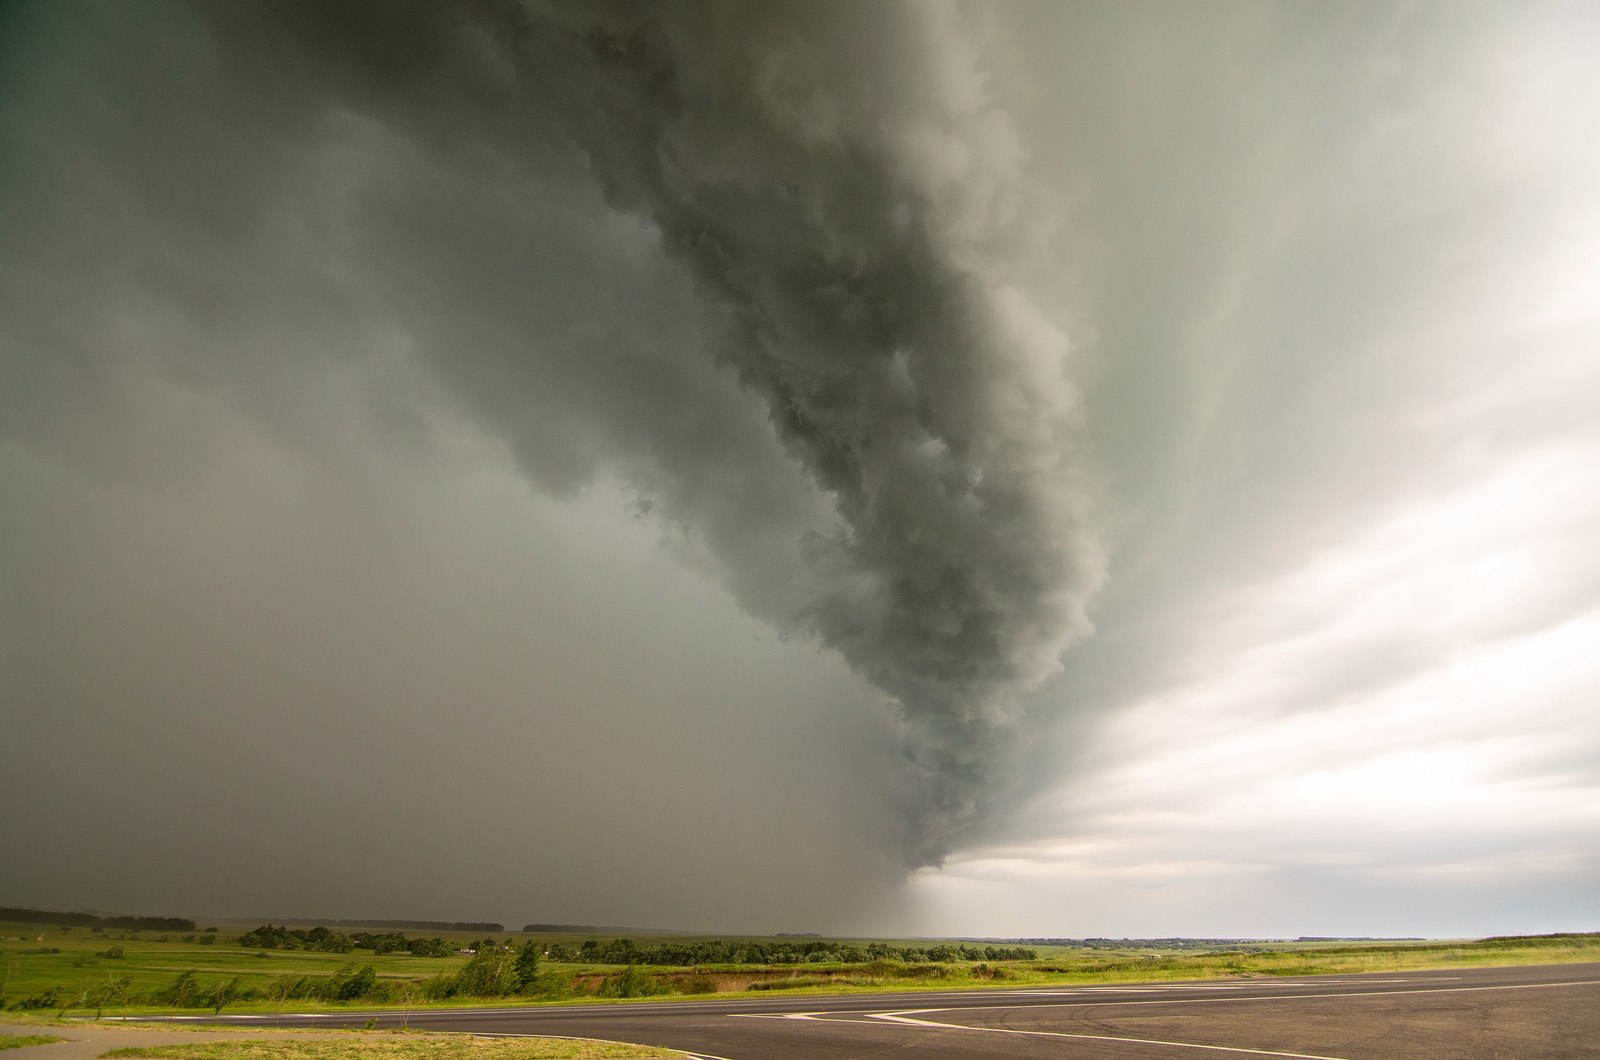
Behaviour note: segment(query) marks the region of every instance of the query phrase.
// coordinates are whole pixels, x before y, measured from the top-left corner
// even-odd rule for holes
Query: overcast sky
[[[531,2],[22,3],[0,5],[0,828],[0,903],[160,914],[485,919],[723,930],[1043,936],[1481,935],[1600,927],[1600,140],[1600,9],[1585,3],[1298,4],[1173,2],[625,4]]]

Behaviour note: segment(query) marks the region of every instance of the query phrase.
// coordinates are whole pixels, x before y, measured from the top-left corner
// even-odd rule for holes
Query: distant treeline
[[[526,925],[521,929],[525,933],[596,933],[604,930],[602,926],[591,925],[549,924],[531,923]]]
[[[412,930],[465,932],[504,932],[503,924],[490,922],[452,922],[421,920],[379,920],[369,919],[291,918],[285,922],[311,926],[334,927],[352,927]]]
[[[1343,942],[1370,942],[1374,943],[1424,941],[1422,937],[1390,937],[1346,936],[1300,936],[1294,941],[1302,943]]]
[[[88,913],[47,911],[22,908],[0,907],[0,921],[53,924],[63,926],[99,927],[112,929],[181,932],[195,932],[197,923],[191,919],[176,917],[134,916],[100,916]]]
[[[545,951],[551,960],[603,964],[673,966],[821,963],[825,962],[858,963],[889,959],[907,962],[1036,960],[1036,950],[1017,946],[937,944],[923,947],[896,947],[881,943],[861,945],[828,941],[693,941],[639,945],[626,937],[606,942],[591,939],[576,947],[554,944]]]
[[[1285,942],[1312,943],[1359,942],[1370,943],[1407,942],[1427,941],[1416,937],[1400,937],[1302,936],[1294,939],[1226,938],[1200,938],[1178,937],[1156,938],[1042,938],[1014,940],[1031,944],[1092,949],[1132,949],[1207,950],[1258,947],[1264,944]]]
[[[1193,938],[1179,937],[1157,938],[1113,938],[1092,937],[1088,938],[1038,938],[1014,940],[1031,944],[1092,949],[1145,949],[1206,950],[1230,948],[1259,944],[1270,941],[1289,941],[1233,938]]]
[[[409,938],[402,932],[377,933],[362,931],[348,933],[333,931],[323,925],[308,929],[292,929],[268,923],[241,935],[237,941],[241,947],[259,949],[308,950],[325,952],[346,953],[358,948],[369,949],[378,955],[397,952],[423,956],[450,956],[456,952],[456,945],[440,938]]]

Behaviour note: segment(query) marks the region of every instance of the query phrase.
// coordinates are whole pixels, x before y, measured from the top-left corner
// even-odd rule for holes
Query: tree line
[[[822,939],[712,940],[640,944],[626,937],[605,941],[590,939],[577,946],[554,944],[545,949],[528,942],[554,962],[691,967],[706,965],[771,965],[815,963],[864,963],[880,960],[895,960],[906,963],[961,961],[1005,961],[1037,959],[1037,952],[1029,947],[940,943],[927,946],[892,946],[885,943],[854,944]],[[343,953],[366,948],[378,955],[397,952],[426,956],[448,956],[457,952],[456,945],[439,938],[409,938],[402,932],[375,933],[360,931],[347,934],[320,926],[308,929],[294,929],[268,923],[238,937],[238,944],[244,948],[321,951]],[[482,957],[510,950],[510,943],[500,943],[491,936],[465,945]]]
[[[441,938],[409,938],[402,932],[376,932],[358,931],[347,934],[321,926],[305,929],[293,929],[268,923],[243,934],[237,940],[241,948],[297,950],[346,953],[358,948],[372,950],[376,956],[398,952],[421,956],[451,956],[457,951],[455,945]]]
[[[371,928],[400,930],[467,932],[504,932],[506,927],[502,923],[492,922],[415,920],[340,919],[318,918],[294,918],[292,922],[309,926],[323,926],[331,928]]]
[[[714,940],[640,945],[625,937],[605,942],[586,940],[581,946],[551,945],[546,952],[550,960],[599,964],[673,966],[794,964],[805,963],[862,963],[879,960],[895,960],[907,962],[1036,960],[1036,950],[1021,946],[971,945],[942,943],[929,946],[901,947],[878,942],[862,945],[826,940],[788,941],[753,940],[735,941]]]
[[[104,917],[88,913],[47,911],[24,908],[0,907],[0,921],[51,924],[62,926],[99,927],[105,929],[144,930],[178,932],[195,932],[197,923],[191,919],[176,917],[138,916],[121,915]]]

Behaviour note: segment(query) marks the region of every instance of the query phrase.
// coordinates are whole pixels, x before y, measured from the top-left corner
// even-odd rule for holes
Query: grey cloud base
[[[624,482],[654,519],[690,532],[684,542],[753,616],[829,647],[889,699],[902,747],[883,778],[902,822],[890,859],[908,868],[935,863],[1017,793],[1010,766],[1022,694],[1058,668],[1061,648],[1088,628],[1083,607],[1102,576],[1073,429],[1064,337],[1006,273],[1006,249],[1022,222],[1013,134],[985,91],[965,22],[925,7],[355,3],[163,6],[156,34],[115,8],[86,9],[87,29],[40,28],[71,37],[104,82],[38,91],[17,119],[40,146],[20,179],[42,212],[9,217],[36,249],[28,270],[82,271],[66,217],[93,201],[124,235],[80,282],[78,299],[178,318],[183,348],[129,347],[108,330],[62,342],[13,332],[11,362],[21,374],[72,360],[111,394],[132,365],[226,393],[297,445],[330,395],[311,391],[330,368],[361,388],[402,366],[400,390],[376,394],[378,418],[406,444],[426,449],[437,408],[465,414],[507,442],[533,485],[562,497],[601,480]],[[29,404],[68,403],[92,418],[79,377],[46,375]],[[80,428],[17,416],[25,443],[81,444]],[[166,54],[164,65],[109,42],[123,32]],[[73,151],[95,159],[88,172],[69,172]]]
[[[668,514],[699,531],[743,605],[784,629],[813,633],[892,698],[906,731],[907,867],[935,862],[1004,795],[1014,696],[1054,671],[1066,640],[1087,628],[1082,607],[1101,576],[1070,441],[1063,337],[1006,278],[996,255],[1006,235],[990,205],[948,201],[899,141],[912,130],[938,151],[972,151],[970,124],[993,117],[983,97],[948,101],[939,81],[974,74],[925,55],[895,56],[902,79],[927,89],[898,101],[878,97],[879,47],[960,30],[912,7],[875,12],[872,46],[844,9],[476,5],[464,8],[381,4],[370,8],[269,8],[219,20],[227,67],[246,69],[254,52],[262,80],[310,56],[303,116],[313,122],[338,109],[370,114],[462,189],[499,178],[514,214],[518,197],[585,199],[592,180],[610,208],[643,224],[622,250],[673,296],[643,331],[631,299],[578,311],[576,298],[529,313],[516,303],[553,301],[507,244],[508,267],[478,280],[507,290],[507,330],[482,346],[470,336],[435,336],[427,350],[444,379],[473,381],[487,363],[497,379],[488,414],[512,437],[535,479],[550,461],[547,425],[530,426],[525,394],[581,381],[587,462],[614,468]],[[447,207],[399,203],[391,223],[414,239],[394,260],[437,264],[430,241],[453,242]],[[538,255],[588,258],[595,269],[617,268],[571,234]],[[709,357],[733,374],[744,393],[732,393],[699,362]],[[590,206],[589,225],[627,227]],[[767,423],[754,422],[746,394],[760,401]],[[658,245],[672,263],[647,263]]]

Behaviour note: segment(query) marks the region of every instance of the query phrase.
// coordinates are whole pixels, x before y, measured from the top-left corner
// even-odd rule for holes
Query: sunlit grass
[[[26,1035],[14,1035],[0,1034],[0,1050],[18,1049],[23,1047],[52,1044],[61,1042],[65,1039],[49,1035],[30,1034]]]
[[[247,1039],[115,1049],[101,1055],[108,1057],[146,1057],[179,1060],[343,1060],[347,1058],[381,1060],[565,1060],[621,1060],[625,1058],[682,1058],[683,1053],[657,1048],[596,1041],[545,1038],[483,1038],[466,1035],[415,1034],[392,1036],[359,1035],[343,1039]]]

